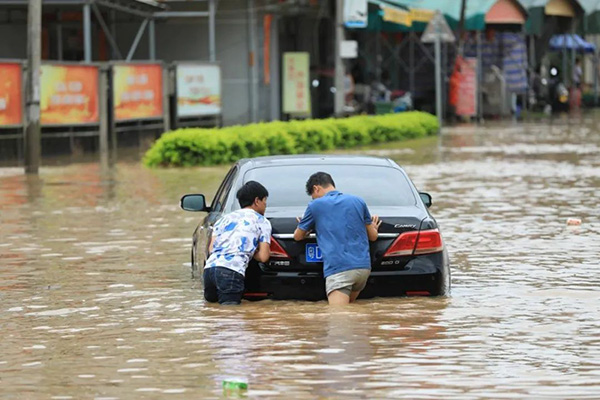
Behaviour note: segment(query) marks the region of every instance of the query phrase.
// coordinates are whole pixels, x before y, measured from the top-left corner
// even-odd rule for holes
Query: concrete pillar
[[[25,172],[28,173],[38,174],[39,170],[41,155],[41,133],[40,110],[40,82],[41,60],[41,32],[42,0],[29,0],[28,15],[28,31],[27,44],[28,64],[26,84],[26,115],[25,119],[26,123],[25,130]]]
[[[104,170],[108,169],[109,161],[109,148],[108,141],[109,129],[108,106],[108,76],[109,70],[105,68],[101,68],[99,72],[99,112],[100,116],[99,137],[99,147],[101,168]]]

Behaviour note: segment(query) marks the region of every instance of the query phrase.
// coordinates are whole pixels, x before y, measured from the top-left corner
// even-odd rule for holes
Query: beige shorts
[[[326,278],[326,291],[327,295],[336,290],[341,292],[349,296],[351,292],[362,291],[365,287],[371,271],[370,269],[352,269],[332,275]]]

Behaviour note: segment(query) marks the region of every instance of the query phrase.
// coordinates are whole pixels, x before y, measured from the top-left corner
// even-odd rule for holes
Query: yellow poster
[[[127,65],[115,65],[113,68],[113,97],[115,117],[117,121],[140,119],[145,119],[162,118],[163,114],[163,95],[162,66],[159,64],[129,64]]]
[[[41,121],[42,125],[66,125],[99,123],[99,91],[98,84],[99,72],[98,67],[78,65],[41,65],[41,84],[40,101]]]
[[[305,52],[290,52],[284,53],[283,60],[283,112],[295,114],[311,114],[311,102],[309,82],[309,53]]]
[[[410,10],[410,17],[411,21],[422,22],[428,22],[432,19],[435,14],[435,10],[421,9],[416,9],[416,8]]]
[[[383,20],[387,22],[391,22],[403,25],[409,27],[412,25],[411,15],[408,11],[404,11],[396,8],[386,7],[382,7],[384,13]]]

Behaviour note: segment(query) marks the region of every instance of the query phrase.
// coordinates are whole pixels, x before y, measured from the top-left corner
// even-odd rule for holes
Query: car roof
[[[376,166],[397,167],[397,165],[389,159],[385,158],[359,155],[334,155],[312,154],[304,154],[300,155],[286,155],[259,157],[239,160],[238,165],[250,168],[287,165],[300,165],[318,162],[318,164],[345,165],[363,165]]]

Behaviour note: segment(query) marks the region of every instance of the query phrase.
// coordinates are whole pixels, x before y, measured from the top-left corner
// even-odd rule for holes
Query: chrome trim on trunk
[[[295,235],[291,234],[273,234],[272,236],[277,239],[293,239]],[[399,233],[379,233],[378,236],[380,238],[395,238],[399,236]],[[312,233],[307,237],[311,239],[312,239],[316,238],[316,234]]]

